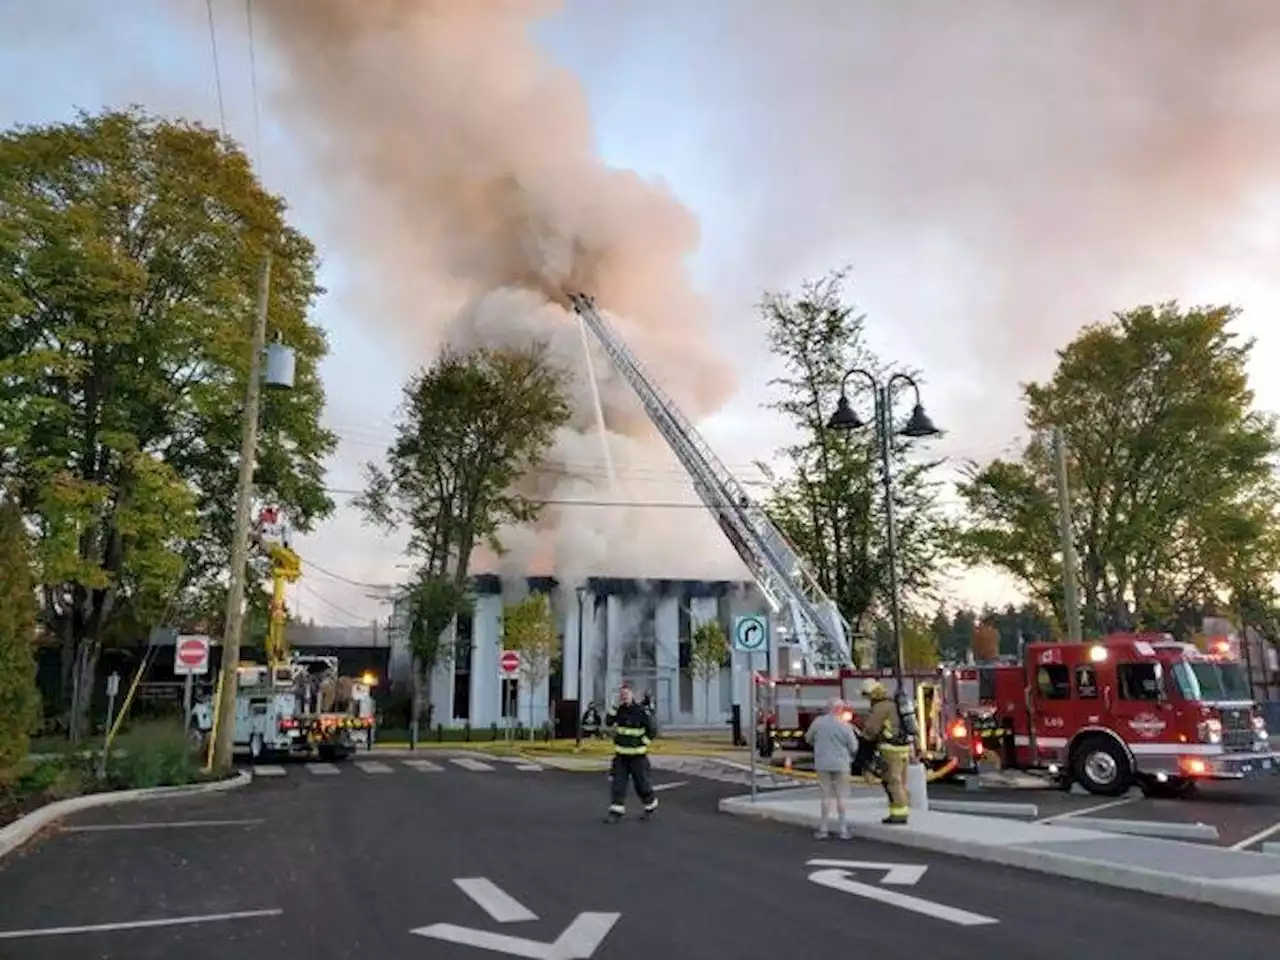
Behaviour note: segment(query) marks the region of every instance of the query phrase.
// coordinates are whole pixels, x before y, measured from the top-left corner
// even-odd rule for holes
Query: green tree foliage
[[[884,599],[888,582],[884,510],[877,442],[872,428],[846,435],[826,429],[846,371],[857,366],[880,375],[884,368],[864,343],[864,320],[844,298],[845,271],[837,271],[818,281],[805,283],[798,294],[767,294],[759,308],[768,325],[771,350],[784,366],[784,374],[771,382],[779,397],[768,406],[784,416],[797,435],[795,442],[781,450],[787,464],[785,476],[775,484],[767,505],[770,515],[808,561],[817,580],[855,629]],[[927,600],[949,555],[951,528],[939,507],[939,486],[933,478],[937,463],[909,456],[916,441],[894,437],[894,477],[898,540],[898,571],[904,602],[917,603]],[[867,397],[864,412],[870,422],[871,399]],[[850,391],[859,391],[860,381],[850,381]]]
[[[521,601],[503,606],[503,647],[520,653],[520,681],[528,692],[530,713],[529,732],[533,734],[533,699],[538,688],[549,676],[562,655],[563,640],[558,629],[549,598],[545,592],[533,592]]]
[[[913,617],[907,619],[903,625],[902,643],[903,647],[903,665],[906,670],[930,670],[940,666],[941,654],[938,643],[929,628],[929,623]]]
[[[36,668],[34,656],[37,622],[37,605],[30,547],[21,512],[13,501],[0,500],[0,786],[26,755],[29,735],[38,720],[38,698],[35,681]]]
[[[407,591],[408,615],[408,644],[413,662],[413,699],[411,718],[413,741],[417,741],[422,712],[429,712],[431,685],[425,682],[439,666],[451,661],[454,648],[449,631],[457,617],[471,615],[473,608],[472,599],[463,586],[450,577],[420,575]]]
[[[357,501],[371,521],[387,530],[408,529],[410,554],[420,561],[427,576],[453,576],[458,583],[465,582],[473,547],[483,541],[500,551],[499,531],[504,525],[534,522],[543,505],[520,491],[517,484],[540,465],[552,445],[555,432],[569,420],[570,411],[564,374],[549,363],[543,346],[522,349],[480,349],[466,354],[447,352],[407,383],[393,443],[387,451],[387,468],[366,464],[367,489]]]
[[[1030,442],[1019,460],[972,465],[961,491],[973,520],[964,539],[970,557],[1008,571],[1061,620],[1062,610],[1054,473],[1050,445],[1051,427],[1061,426],[1066,440],[1085,627],[1092,632],[1131,626],[1189,632],[1199,617],[1229,594],[1258,588],[1280,570],[1280,546],[1275,530],[1279,495],[1273,461],[1279,446],[1274,418],[1254,410],[1246,372],[1253,344],[1229,330],[1238,311],[1228,307],[1183,309],[1171,303],[1119,313],[1111,323],[1088,328],[1059,354],[1059,366],[1050,382],[1025,387]]]
[[[689,650],[690,662],[689,668],[691,676],[702,681],[704,685],[704,699],[705,721],[709,725],[712,721],[712,711],[710,689],[711,680],[719,675],[730,652],[729,642],[724,630],[719,622],[714,620],[701,622],[692,631]]]
[[[284,223],[284,202],[261,189],[242,151],[210,130],[130,111],[79,116],[74,123],[19,128],[0,135],[0,304],[7,321],[0,329],[0,473],[16,490],[25,517],[36,529],[43,617],[63,643],[68,676],[75,662],[87,678],[114,624],[130,634],[161,618],[179,588],[180,601],[201,596],[216,610],[229,557],[242,403],[249,365],[255,281],[267,245],[275,252],[269,330],[298,351],[296,388],[266,398],[257,484],[260,495],[283,508],[302,532],[333,508],[323,488],[323,464],[336,439],[318,425],[324,397],[316,366],[327,350],[323,332],[306,318],[318,293],[312,244]]]

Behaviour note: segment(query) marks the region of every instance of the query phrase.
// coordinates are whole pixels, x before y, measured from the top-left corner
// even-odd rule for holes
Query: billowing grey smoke
[[[576,421],[561,437],[541,492],[554,499],[689,499],[668,458],[655,457],[659,442],[631,393],[602,356],[595,361],[606,422],[628,489],[610,489],[604,475],[577,324],[563,307],[565,292],[583,289],[614,314],[626,338],[684,409],[695,416],[711,413],[732,393],[733,379],[708,340],[707,306],[691,286],[684,261],[698,242],[697,220],[665,190],[627,171],[607,168],[595,154],[585,98],[577,81],[545,60],[526,33],[554,5],[503,0],[306,0],[256,0],[273,47],[285,59],[287,83],[276,102],[290,126],[309,139],[318,171],[332,186],[354,251],[370,273],[369,309],[420,343],[425,357],[442,341],[458,347],[550,341],[554,359],[575,372]],[[552,511],[540,534],[510,533],[508,565],[522,572],[596,568],[596,572],[663,574],[677,560],[691,574],[709,558],[732,568],[725,546],[709,521],[688,510],[625,514],[596,507],[574,507],[571,512]]]

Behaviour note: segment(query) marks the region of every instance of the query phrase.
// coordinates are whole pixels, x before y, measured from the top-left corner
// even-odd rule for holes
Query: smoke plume
[[[689,495],[631,392],[601,354],[595,358],[603,416],[621,479],[615,488],[603,474],[600,440],[577,321],[565,308],[565,293],[578,290],[594,295],[665,389],[693,417],[713,412],[732,392],[733,380],[709,342],[707,303],[691,288],[684,259],[698,245],[698,221],[665,188],[598,160],[584,94],[575,78],[549,64],[528,36],[529,26],[558,5],[514,0],[359,0],[258,0],[261,15],[287,78],[275,101],[291,126],[308,140],[311,158],[332,190],[345,231],[370,273],[365,302],[428,357],[439,346],[550,344],[553,361],[573,373],[574,420],[558,441],[538,491],[552,501],[689,500]],[[552,507],[539,531],[509,531],[504,567],[519,573],[582,572],[661,574],[715,563],[734,571],[734,562],[709,519],[692,511],[612,510],[597,506]]]

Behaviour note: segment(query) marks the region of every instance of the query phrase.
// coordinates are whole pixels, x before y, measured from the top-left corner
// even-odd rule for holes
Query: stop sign
[[[500,670],[503,676],[508,677],[514,677],[518,672],[520,667],[521,659],[519,651],[508,650],[502,652],[499,662]]]
[[[175,650],[175,674],[204,674],[208,672],[209,648],[209,638],[202,636],[182,636],[177,639]]]

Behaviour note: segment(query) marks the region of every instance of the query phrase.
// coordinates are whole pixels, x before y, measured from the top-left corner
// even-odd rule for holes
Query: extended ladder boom
[[[576,312],[598,339],[617,369],[634,389],[648,415],[690,477],[699,496],[716,519],[727,538],[747,567],[776,615],[785,613],[804,659],[807,672],[832,670],[852,663],[848,627],[834,602],[825,594],[789,541],[721,462],[701,436],[664,392],[651,381],[620,337],[596,310],[593,300],[582,293],[568,296]]]

